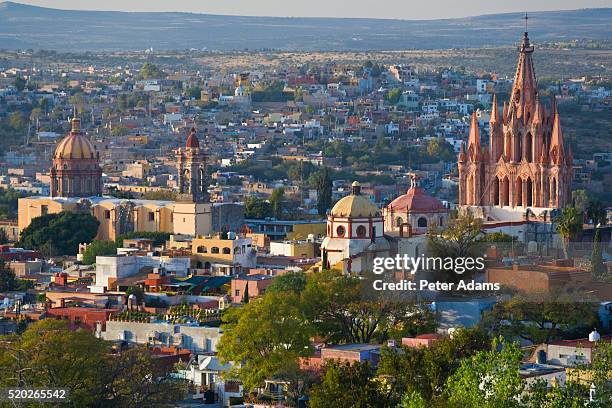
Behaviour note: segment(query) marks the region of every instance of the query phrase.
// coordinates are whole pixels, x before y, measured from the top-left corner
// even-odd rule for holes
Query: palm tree
[[[575,238],[578,233],[582,231],[582,217],[574,207],[565,207],[560,215],[554,220],[557,224],[556,228],[561,238],[563,246],[563,250],[565,259],[569,259],[569,244],[571,239]]]

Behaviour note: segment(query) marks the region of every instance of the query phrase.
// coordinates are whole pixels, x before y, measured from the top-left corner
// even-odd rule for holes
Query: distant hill
[[[156,49],[181,49],[236,50],[269,48],[287,50],[368,50],[470,48],[474,47],[508,45],[519,41],[523,28],[522,13],[510,13],[441,20],[395,20],[373,19],[250,17],[164,12],[157,13],[131,12],[75,11],[39,7],[4,1],[0,6],[0,49],[50,49],[67,51],[136,50],[152,47]],[[535,12],[530,14],[530,36],[535,43],[578,39],[607,40],[612,39],[612,8]]]

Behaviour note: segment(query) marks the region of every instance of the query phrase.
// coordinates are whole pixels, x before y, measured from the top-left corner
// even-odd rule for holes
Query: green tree
[[[293,292],[297,294],[301,293],[305,289],[307,282],[307,278],[305,273],[301,272],[294,272],[292,273],[287,273],[274,278],[270,286],[266,289],[266,293],[273,292]]]
[[[201,97],[201,88],[198,86],[194,86],[187,89],[187,96],[191,99],[200,99]]]
[[[562,240],[563,250],[565,259],[569,259],[569,251],[570,241],[578,235],[582,230],[582,217],[574,207],[565,207],[560,215],[555,218],[556,228]]]
[[[310,275],[305,288],[301,293],[303,307],[307,317],[316,330],[318,335],[330,343],[369,343],[375,340],[383,341],[392,336],[400,336],[412,332],[412,334],[420,333],[419,329],[424,327],[426,332],[433,328],[432,315],[410,301],[389,297],[363,296],[363,285],[369,285],[357,277],[345,276],[339,271],[325,270],[320,273]]]
[[[138,76],[139,79],[159,79],[164,78],[168,75],[164,71],[160,70],[154,63],[146,62],[141,69]]]
[[[15,273],[9,266],[5,264],[4,260],[0,259],[0,292],[6,292],[15,290],[18,286]]]
[[[24,90],[26,86],[27,82],[26,80],[20,77],[16,77],[14,81],[13,82],[13,86],[20,92]]]
[[[19,245],[26,248],[32,249],[36,249],[49,256],[66,255],[75,255],[78,251],[78,245],[81,243],[91,243],[96,235],[99,225],[98,219],[89,214],[69,212],[66,211],[55,214],[49,214],[34,218],[28,227],[23,230],[20,237]]]
[[[116,354],[112,354],[111,343],[95,337],[91,331],[82,329],[70,330],[67,320],[44,319],[29,325],[22,335],[5,337],[0,342],[0,369],[5,375],[0,375],[0,385],[4,387],[65,388],[69,391],[70,404],[65,406],[88,407],[113,407],[124,408],[138,406],[160,407],[184,398],[186,389],[183,383],[174,379],[168,369],[157,361],[145,347],[137,346]]]
[[[552,340],[566,337],[573,334],[579,337],[596,325],[598,320],[597,315],[591,302],[586,297],[578,301],[570,295],[558,293],[545,294],[541,293],[517,295],[506,301],[497,303],[491,311],[484,314],[481,326],[496,335],[501,335],[510,340],[525,339],[535,344],[546,343]]]
[[[94,240],[86,249],[83,254],[82,264],[89,265],[96,263],[96,256],[103,256],[112,255],[116,254],[116,245],[114,241],[108,241]]]
[[[273,212],[271,206],[269,202],[265,200],[252,197],[247,197],[245,200],[245,218],[258,219],[264,219],[272,216]]]
[[[583,189],[573,190],[571,196],[572,205],[579,213],[583,213],[587,211],[588,206],[590,199],[587,191]]]
[[[331,208],[332,202],[332,181],[329,173],[329,169],[325,167],[322,172],[318,173],[315,179],[315,187],[317,191],[318,200],[317,203],[317,211],[320,216],[326,216],[327,210]]]
[[[479,242],[479,238],[482,233],[482,220],[475,218],[471,214],[451,220],[447,229],[440,234],[432,230],[428,233],[427,242],[427,251],[429,256],[433,257],[457,259],[460,258],[474,258],[481,257],[483,253],[483,247],[481,242]],[[441,278],[452,282],[472,275],[478,269],[474,268],[469,268],[462,274],[445,270],[437,271]]]
[[[160,190],[156,191],[148,191],[142,194],[142,199],[149,200],[173,201],[175,201],[177,197],[175,192],[171,190]]]
[[[591,200],[588,204],[586,211],[588,218],[590,218],[595,226],[600,224],[603,226],[607,225],[607,214],[606,207],[601,201],[595,200]]]
[[[402,94],[402,89],[400,88],[394,88],[389,91],[387,95],[387,100],[390,104],[394,105],[398,103],[400,98]]]
[[[313,330],[304,318],[299,295],[287,292],[271,292],[240,307],[231,308],[224,314],[222,326],[224,333],[218,344],[218,355],[223,363],[232,362],[237,364],[231,375],[236,375],[248,391],[263,385],[264,380],[269,378],[292,379],[299,370],[298,358],[309,356],[311,352],[310,339]]]
[[[442,398],[441,393],[448,379],[459,367],[461,361],[474,355],[478,352],[489,349],[491,344],[490,339],[483,330],[475,329],[460,329],[455,332],[452,337],[445,337],[438,340],[428,348],[392,348],[384,347],[381,351],[381,356],[378,368],[378,375],[389,379],[389,384],[392,384],[391,393],[391,401],[399,402],[404,395],[416,392],[427,401],[434,401]]]
[[[131,286],[127,288],[125,292],[126,298],[133,294],[136,298],[137,305],[141,305],[144,301],[145,295],[143,288],[139,286]]]
[[[377,382],[373,380],[373,371],[371,365],[367,362],[356,362],[352,364],[335,362],[327,363],[321,384],[312,387],[310,395],[309,407],[314,408],[376,408],[388,407],[387,401],[387,397]]]
[[[10,114],[9,119],[9,123],[10,125],[15,131],[20,132],[25,130],[27,126],[27,121],[25,115],[21,112],[17,111]]]
[[[274,189],[272,193],[269,201],[271,206],[272,212],[274,217],[278,219],[283,219],[283,209],[284,191],[283,187]]]
[[[523,353],[515,343],[506,343],[502,341],[499,345],[495,341],[490,351],[482,351],[471,357],[462,361],[459,368],[447,381],[446,394],[451,406],[477,408],[515,408],[523,407],[520,397],[526,387],[519,373]]]

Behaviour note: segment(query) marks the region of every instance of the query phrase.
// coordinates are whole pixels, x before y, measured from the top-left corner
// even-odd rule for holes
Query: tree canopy
[[[96,257],[98,256],[115,255],[117,247],[114,241],[108,241],[94,240],[86,249],[83,254],[82,263],[86,265],[90,265],[96,262]]]
[[[44,319],[29,325],[22,335],[4,336],[0,345],[0,369],[5,375],[0,376],[0,385],[4,387],[67,388],[72,406],[105,407],[126,407],[141,406],[160,407],[184,397],[186,388],[182,382],[173,379],[168,371],[155,362],[149,350],[141,346],[136,346],[119,354],[112,354],[111,343],[97,338],[89,331],[81,329],[70,330],[67,321]]]
[[[89,214],[64,211],[56,214],[49,214],[34,218],[31,222],[29,226],[24,229],[21,234],[19,244],[26,248],[35,249],[48,256],[69,255],[75,255],[78,251],[78,247],[80,243],[91,243],[96,235],[99,227],[99,222],[96,218]]]

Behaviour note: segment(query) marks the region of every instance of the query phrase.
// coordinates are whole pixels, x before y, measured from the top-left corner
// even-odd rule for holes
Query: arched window
[[[231,249],[228,247],[224,247],[222,251],[223,251],[223,254],[231,254]]]
[[[526,184],[526,205],[529,206],[534,206],[533,193],[533,184],[531,178],[528,178]]]
[[[523,182],[521,178],[518,178],[516,182],[516,199],[515,206],[523,206]]]
[[[338,226],[336,230],[336,233],[338,237],[344,237],[344,236],[346,232],[345,228],[342,226]]]
[[[366,237],[366,227],[362,225],[359,225],[356,231],[357,233],[357,237],[362,238]]]
[[[197,253],[207,253],[208,251],[207,252],[207,247],[205,246],[198,246],[197,249]]]
[[[402,225],[403,221],[401,217],[397,217],[396,220],[396,227],[400,227]]]
[[[241,249],[240,247],[236,247],[234,250],[234,254],[238,255],[241,254]]]
[[[444,217],[442,216],[440,216],[439,221],[439,225],[440,227],[444,226]]]
[[[525,153],[527,162],[533,162],[534,159],[533,154],[533,137],[531,133],[527,133],[525,143]]]
[[[427,219],[424,217],[420,217],[417,222],[417,226],[420,228],[426,228],[427,226]]]
[[[217,247],[212,247],[211,249],[211,253],[214,254],[219,254],[219,248]]]

